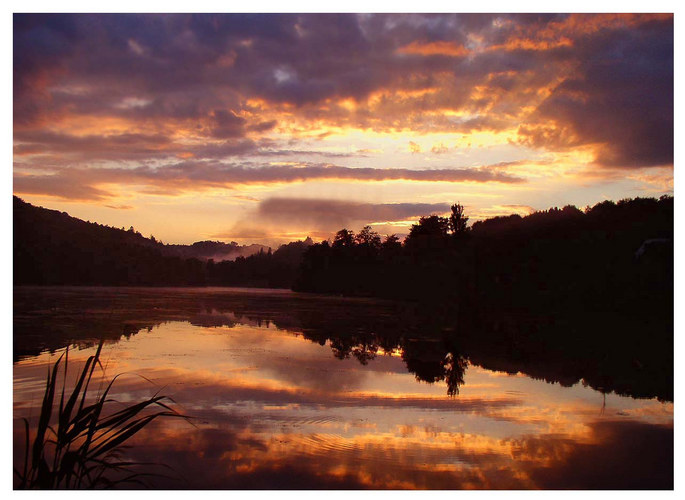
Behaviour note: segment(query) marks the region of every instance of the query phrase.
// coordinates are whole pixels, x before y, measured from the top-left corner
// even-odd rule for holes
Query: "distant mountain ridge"
[[[190,245],[176,244],[164,244],[159,247],[161,251],[164,255],[177,256],[183,258],[195,258],[203,260],[207,260],[211,259],[217,262],[225,260],[234,260],[239,256],[245,257],[259,253],[260,251],[267,252],[270,247],[258,244],[254,244],[242,246],[235,242],[226,243],[218,241],[207,241],[194,242]]]

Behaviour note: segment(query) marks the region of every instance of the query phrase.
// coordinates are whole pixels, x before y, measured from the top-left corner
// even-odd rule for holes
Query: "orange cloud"
[[[470,51],[463,46],[454,42],[446,41],[422,42],[414,41],[398,49],[397,52],[401,54],[406,54],[428,56],[438,55],[452,57],[463,57],[469,55]]]
[[[495,51],[498,50],[507,50],[505,51],[522,50],[541,51],[565,47],[569,47],[573,45],[573,42],[570,38],[564,37],[553,40],[536,40],[529,38],[517,38],[509,40],[504,44],[489,46],[487,50]]]

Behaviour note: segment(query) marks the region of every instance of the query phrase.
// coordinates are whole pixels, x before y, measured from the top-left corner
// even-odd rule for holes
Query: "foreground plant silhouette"
[[[17,489],[68,489],[112,487],[125,482],[142,483],[141,478],[152,474],[134,472],[133,467],[147,464],[120,460],[121,447],[130,438],[158,417],[172,417],[189,418],[176,412],[162,401],[169,398],[157,395],[108,415],[104,415],[105,405],[113,401],[108,396],[117,375],[90,404],[87,400],[87,393],[96,365],[102,369],[100,358],[103,342],[101,341],[95,354],[88,358],[69,397],[65,400],[68,357],[68,350],[60,356],[49,371],[36,434],[30,446],[29,423],[24,417],[26,437],[23,471],[13,470],[19,481]],[[51,424],[57,381],[57,372],[64,357],[64,378],[56,421]],[[112,472],[119,474],[116,480],[105,475]],[[152,407],[160,407],[161,411],[151,412],[146,410]]]

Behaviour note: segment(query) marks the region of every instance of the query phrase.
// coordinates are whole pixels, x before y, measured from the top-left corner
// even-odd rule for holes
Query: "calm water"
[[[459,332],[433,326],[428,332],[406,318],[406,306],[387,302],[328,298],[265,290],[213,289],[16,288],[15,295],[14,432],[15,465],[23,460],[22,416],[36,421],[48,365],[69,345],[70,366],[82,365],[101,336],[107,340],[102,356],[107,380],[120,373],[112,397],[121,402],[133,402],[160,392],[174,399],[176,410],[193,417],[191,424],[182,420],[160,420],[136,436],[125,453],[131,459],[162,464],[172,469],[153,470],[173,477],[148,479],[152,488],[306,489],[315,488],[433,489],[606,488],[673,488],[673,404],[660,398],[635,398],[594,390],[582,381],[566,386],[516,372],[513,360],[501,360],[507,371],[489,369],[483,358],[454,350],[452,340]]]

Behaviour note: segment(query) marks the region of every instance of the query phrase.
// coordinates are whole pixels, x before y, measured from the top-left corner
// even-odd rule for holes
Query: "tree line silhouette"
[[[50,285],[113,285],[238,286],[292,288],[297,291],[411,300],[484,314],[490,309],[545,311],[577,309],[654,312],[671,317],[673,297],[673,196],[660,197],[601,202],[582,211],[575,207],[553,208],[523,217],[514,214],[475,222],[470,228],[462,204],[452,205],[450,216],[429,215],[420,218],[403,242],[394,234],[383,238],[368,225],[357,232],[341,228],[332,240],[313,244],[310,238],[232,260],[184,258],[178,252],[208,255],[237,248],[234,243],[200,242],[180,249],[141,235],[131,227],[128,231],[83,221],[57,211],[35,207],[14,197],[14,284]]]
[[[582,211],[572,205],[536,212],[527,216],[512,215],[479,221],[468,228],[463,206],[455,204],[449,217],[434,215],[422,217],[412,228],[402,244],[396,236],[387,236],[384,240],[367,226],[356,235],[348,229],[339,230],[331,243],[326,241],[313,245],[306,251],[294,289],[301,291],[406,299],[480,309],[492,307],[549,310],[570,308],[628,310],[635,308],[672,310],[673,280],[673,197],[664,196],[659,199],[643,198],[601,202]]]
[[[332,240],[314,244],[308,239],[226,262],[165,255],[157,243],[135,232],[85,222],[59,212],[36,207],[14,198],[14,283],[65,285],[219,285],[289,287],[299,291],[341,295],[404,299],[394,316],[367,314],[357,319],[327,303],[322,311],[307,309],[298,314],[298,326],[311,341],[328,342],[338,358],[351,356],[368,363],[379,349],[400,349],[409,370],[424,381],[446,380],[449,394],[457,394],[467,362],[513,373],[519,371],[568,386],[582,379],[594,388],[639,396],[655,396],[672,401],[673,378],[673,196],[601,202],[582,211],[571,205],[522,216],[495,217],[469,225],[462,205],[454,205],[448,217],[429,215],[419,219],[403,242],[394,234],[383,238],[367,226],[356,233],[342,228]],[[21,317],[15,319],[15,338],[29,338],[35,326],[23,331]],[[289,313],[278,319],[285,327]],[[56,326],[46,319],[50,332]]]

